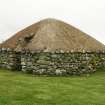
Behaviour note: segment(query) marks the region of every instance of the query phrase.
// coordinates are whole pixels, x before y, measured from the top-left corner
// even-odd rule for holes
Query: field
[[[102,72],[96,72],[96,73],[89,76],[84,76],[78,77],[80,76],[64,77],[41,77],[35,76],[28,74],[24,74],[20,72],[16,72],[4,70],[0,70],[0,105],[105,105],[105,72],[101,71]]]

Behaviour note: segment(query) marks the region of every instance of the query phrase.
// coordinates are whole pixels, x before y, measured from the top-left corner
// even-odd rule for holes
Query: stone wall
[[[97,53],[92,52],[82,53],[49,53],[45,52],[44,54],[44,52],[34,53],[25,52],[21,54],[21,59],[22,71],[25,72],[37,74],[42,75],[40,74],[51,75],[80,75],[86,73],[84,74],[91,73],[92,73],[99,69],[101,69],[105,68],[105,53],[101,53],[97,52]]]
[[[31,73],[39,75],[73,75],[78,75],[92,73],[99,69],[105,69],[105,53],[103,52],[69,52],[63,53],[65,52],[57,52],[53,53],[43,52],[36,52],[22,51],[20,54],[18,51],[18,53],[10,49],[0,49],[0,68],[4,68],[12,70],[22,70],[24,72]]]
[[[1,49],[0,50],[0,68],[14,70],[21,70],[21,54],[19,53],[17,53],[13,50],[8,48],[8,49],[3,48]]]

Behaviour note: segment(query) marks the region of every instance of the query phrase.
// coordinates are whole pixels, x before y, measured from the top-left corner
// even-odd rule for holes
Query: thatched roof
[[[14,48],[18,50],[25,49],[34,50],[38,50],[45,51],[49,52],[58,50],[69,51],[73,50],[74,51],[78,51],[82,50],[89,51],[105,51],[105,46],[101,43],[95,39],[85,33],[74,27],[68,24],[58,20],[54,19],[45,19],[41,21],[30,26],[19,32],[9,39],[2,44],[2,47]]]

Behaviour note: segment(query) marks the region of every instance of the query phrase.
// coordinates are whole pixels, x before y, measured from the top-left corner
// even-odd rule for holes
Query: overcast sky
[[[0,42],[4,41],[5,40],[13,35],[17,32],[26,27],[42,19],[47,18],[56,18],[64,21],[75,26],[76,27],[87,33],[95,38],[105,44],[105,0],[0,0]]]

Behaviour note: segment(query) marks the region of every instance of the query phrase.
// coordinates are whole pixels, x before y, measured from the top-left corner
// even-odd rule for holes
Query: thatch
[[[58,50],[67,51],[79,51],[83,50],[88,51],[105,51],[105,46],[101,43],[95,39],[83,32],[76,28],[61,21],[54,19],[47,19],[43,20],[30,26],[19,32],[9,39],[2,44],[2,47],[16,48],[18,50],[24,49],[35,50],[35,51],[38,50],[45,51],[49,52]]]

